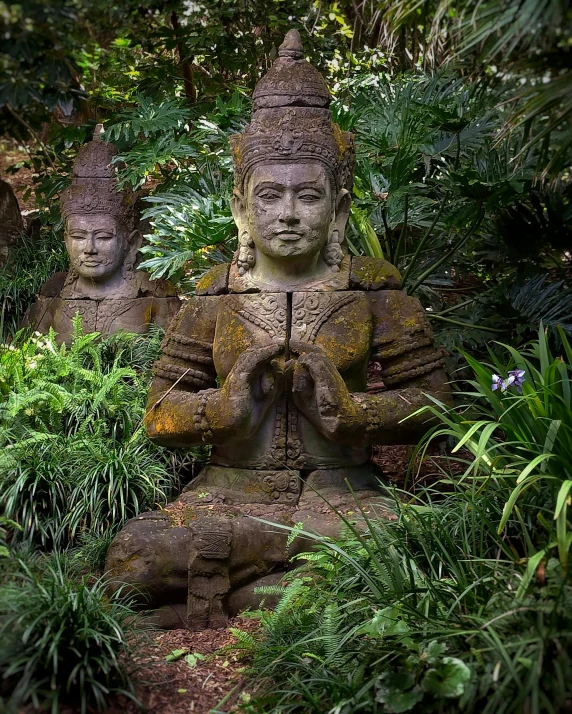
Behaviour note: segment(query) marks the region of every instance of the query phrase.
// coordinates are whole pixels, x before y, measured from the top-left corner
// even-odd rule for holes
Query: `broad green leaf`
[[[396,607],[387,607],[382,610],[377,612],[371,620],[360,628],[359,633],[373,636],[394,635],[406,635],[409,631],[409,627],[401,618],[400,608]]]
[[[432,640],[426,648],[421,655],[421,659],[426,659],[428,664],[434,664],[437,659],[447,650],[447,645],[436,640]]]
[[[199,653],[190,653],[185,656],[184,660],[190,668],[194,668],[198,662],[205,659],[205,656]]]
[[[470,681],[471,672],[468,666],[460,659],[451,657],[444,657],[439,666],[428,670],[422,681],[422,686],[425,691],[439,698],[458,698],[463,694],[466,682]]]

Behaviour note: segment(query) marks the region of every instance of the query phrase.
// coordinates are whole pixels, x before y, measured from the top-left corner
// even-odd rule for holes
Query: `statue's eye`
[[[258,193],[257,197],[261,198],[264,200],[274,200],[279,199],[280,195],[277,191],[271,190],[265,190]]]
[[[95,237],[98,239],[105,240],[109,240],[113,238],[113,235],[111,234],[97,234]]]
[[[298,198],[304,202],[314,202],[320,200],[320,195],[319,195],[315,193],[303,193],[298,196]]]

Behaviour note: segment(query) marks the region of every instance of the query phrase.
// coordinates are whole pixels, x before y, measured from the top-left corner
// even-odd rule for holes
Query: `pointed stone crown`
[[[258,82],[253,94],[253,112],[251,122],[242,133],[231,136],[230,140],[234,163],[235,185],[238,190],[243,191],[248,177],[256,165],[263,163],[320,161],[326,168],[337,189],[352,189],[354,158],[354,136],[349,132],[344,132],[332,121],[329,107],[331,96],[325,81],[318,71],[305,59],[300,35],[297,30],[290,30],[279,49],[278,58],[266,75]]]
[[[134,197],[131,190],[127,188],[117,192],[116,183],[116,167],[111,163],[118,150],[113,144],[107,144],[102,139],[103,125],[97,124],[94,133],[94,139],[80,148],[73,166],[72,183],[63,193],[61,199],[61,214],[65,218],[72,214],[106,214],[115,216],[128,226],[133,224],[133,216]]]

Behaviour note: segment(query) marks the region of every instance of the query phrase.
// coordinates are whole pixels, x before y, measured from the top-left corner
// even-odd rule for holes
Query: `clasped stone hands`
[[[337,369],[321,347],[297,340],[290,340],[291,359],[286,360],[284,345],[276,344],[248,348],[238,359],[220,391],[220,401],[209,417],[209,421],[220,419],[235,438],[248,438],[257,430],[270,407],[282,393],[291,390],[293,401],[298,408],[323,435],[332,440],[347,439],[358,429],[365,427],[365,413],[355,402]]]

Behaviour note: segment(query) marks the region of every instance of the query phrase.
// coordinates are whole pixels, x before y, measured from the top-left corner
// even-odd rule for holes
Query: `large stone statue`
[[[293,552],[310,546],[300,538],[287,548],[287,534],[256,519],[293,526],[299,523],[321,534],[336,534],[340,521],[323,499],[352,518],[357,512],[354,495],[368,508],[380,500],[379,473],[370,460],[372,444],[413,444],[426,428],[424,415],[401,421],[428,402],[427,393],[449,398],[441,352],[433,347],[431,331],[419,302],[401,291],[398,271],[384,260],[347,255],[343,236],[349,212],[354,154],[353,136],[331,122],[329,91],[322,77],[304,58],[298,32],[288,32],[277,61],[255,89],[252,121],[241,134],[231,138],[235,169],[235,190],[231,205],[239,233],[239,248],[232,263],[214,267],[197,285],[196,296],[186,303],[166,334],[149,397],[146,424],[150,439],[172,447],[213,444],[210,463],[178,500],[161,511],[145,514],[128,522],[109,549],[108,568],[120,581],[142,585],[147,592],[147,607],[164,607],[160,620],[163,625],[216,626],[251,601],[253,587],[279,578]],[[384,389],[374,394],[366,392],[367,369],[371,361],[381,363]],[[390,518],[392,512],[382,504],[377,512]]]
[[[58,273],[44,284],[36,304],[31,308],[23,323],[45,333],[52,327],[58,334],[58,342],[69,342],[73,332],[72,318],[79,312],[85,332],[97,331],[106,336],[121,330],[139,333],[146,332],[152,323],[167,326],[180,307],[180,303],[172,286],[167,281],[150,281],[144,272],[136,270],[137,255],[141,244],[141,233],[135,229],[134,210],[135,196],[128,188],[118,192],[115,183],[115,166],[111,163],[116,151],[115,147],[102,141],[100,135],[103,127],[97,125],[93,141],[81,147],[74,164],[72,184],[64,191],[61,200],[61,209],[65,224],[65,244],[70,257],[70,272]]]

